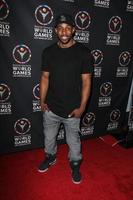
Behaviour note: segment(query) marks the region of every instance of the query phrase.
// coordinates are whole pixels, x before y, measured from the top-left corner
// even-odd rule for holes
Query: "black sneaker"
[[[47,171],[50,166],[55,164],[56,162],[56,156],[54,155],[47,154],[45,159],[40,165],[38,169],[38,171],[42,173]]]
[[[81,174],[79,170],[81,162],[75,162],[77,161],[73,162],[70,163],[72,171],[72,179],[73,183],[78,184],[80,184],[82,180],[82,178]]]
[[[78,184],[80,184],[82,180],[81,173],[79,171],[75,170],[73,170],[72,173],[72,179],[73,183]]]

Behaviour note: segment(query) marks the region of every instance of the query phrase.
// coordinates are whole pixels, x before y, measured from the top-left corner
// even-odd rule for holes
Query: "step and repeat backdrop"
[[[133,31],[132,27],[133,17],[133,0],[54,0],[39,0],[35,1],[31,0],[0,0],[0,152],[3,153],[13,152],[43,147],[43,138],[42,115],[40,111],[39,98],[39,83],[41,71],[41,54],[43,49],[57,40],[54,30],[54,21],[57,15],[63,12],[71,14],[75,21],[76,27],[75,40],[82,43],[90,48],[92,54],[94,59],[94,72],[93,76],[91,97],[86,110],[81,121],[81,138],[86,138],[101,136],[118,129],[123,121],[126,110],[127,102],[131,84],[132,74]],[[61,124],[57,139],[59,143],[65,142],[65,130],[63,124]],[[130,116],[130,130],[133,130],[133,120]]]

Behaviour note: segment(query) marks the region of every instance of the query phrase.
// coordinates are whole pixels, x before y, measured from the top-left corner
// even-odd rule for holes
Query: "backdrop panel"
[[[79,0],[60,0],[56,1],[50,0],[40,0],[36,1],[30,0],[14,0],[13,2],[9,0],[0,0],[0,133],[0,152],[3,153],[13,152],[36,148],[43,146],[43,138],[42,115],[40,111],[39,98],[39,86],[41,63],[41,54],[43,49],[57,40],[54,31],[54,22],[55,18],[59,13],[66,12],[72,15],[75,21],[76,27],[75,40],[82,43],[90,48],[92,54],[94,59],[94,71],[91,97],[86,110],[81,121],[81,138],[97,137],[106,134],[111,131],[117,130],[121,125],[125,114],[132,76],[132,69],[133,31],[132,27],[133,15],[133,0]],[[59,143],[65,142],[65,131],[62,123],[57,139]]]

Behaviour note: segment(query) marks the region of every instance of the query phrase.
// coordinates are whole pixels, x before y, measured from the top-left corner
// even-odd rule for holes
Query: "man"
[[[46,157],[44,161],[40,165],[38,171],[41,172],[45,172],[51,165],[55,164],[56,160],[56,156],[57,148],[56,139],[60,123],[64,124],[66,132],[66,141],[69,147],[69,152],[68,156],[70,164],[72,171],[72,179],[75,184],[81,183],[81,174],[79,170],[82,159],[81,148],[81,143],[79,134],[79,130],[80,118],[85,109],[90,94],[91,80],[92,67],[91,62],[91,55],[87,48],[81,44],[76,42],[73,38],[75,31],[74,23],[71,17],[67,14],[62,14],[56,18],[55,27],[55,32],[58,38],[58,42],[45,49],[42,54],[42,72],[40,84],[40,96],[41,110],[43,111],[43,115],[44,131],[45,141],[44,141]]]

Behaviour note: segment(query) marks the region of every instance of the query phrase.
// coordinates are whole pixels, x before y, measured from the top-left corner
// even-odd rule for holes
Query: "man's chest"
[[[49,59],[50,72],[56,74],[57,74],[57,73],[61,75],[61,74],[65,74],[68,75],[72,73],[72,74],[75,73],[80,73],[81,67],[81,58],[80,60],[79,55],[75,54],[67,53],[63,52],[65,53],[56,53],[51,55],[51,59]]]

